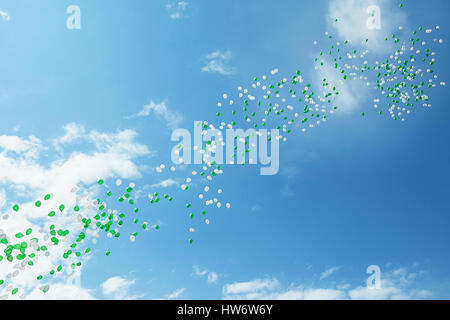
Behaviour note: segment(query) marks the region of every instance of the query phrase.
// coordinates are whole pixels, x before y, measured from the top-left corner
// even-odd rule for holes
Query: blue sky
[[[432,108],[417,108],[405,122],[391,121],[388,116],[380,117],[372,110],[374,91],[367,89],[352,92],[354,101],[341,101],[345,108],[326,123],[304,134],[294,134],[281,146],[279,175],[261,177],[256,167],[228,166],[211,189],[220,187],[231,208],[211,210],[211,225],[196,222],[194,236],[190,235],[185,203],[200,204],[195,184],[191,193],[181,191],[179,186],[192,169],[188,167],[158,175],[154,169],[162,163],[170,167],[170,135],[174,126],[192,129],[194,120],[216,121],[217,102],[222,93],[235,94],[237,85],[248,86],[256,75],[268,74],[274,67],[287,77],[300,67],[308,81],[316,81],[312,62],[319,49],[312,41],[321,40],[326,30],[338,35],[329,18],[347,6],[335,1],[136,1],[50,1],[0,0],[0,15],[0,137],[0,205],[3,215],[8,213],[12,203],[32,201],[46,192],[66,190],[79,180],[88,185],[104,176],[112,186],[116,178],[135,182],[142,194],[169,176],[177,183],[162,190],[174,196],[176,203],[148,209],[148,219],[161,225],[161,231],[142,234],[134,244],[126,239],[111,244],[111,239],[101,238],[81,271],[81,282],[69,284],[63,275],[54,279],[47,297],[56,297],[59,291],[85,298],[204,299],[239,298],[449,298],[450,284],[449,228],[450,152],[446,146],[449,136],[446,86],[435,88],[431,93]],[[421,25],[433,28],[440,25],[437,69],[441,82],[448,78],[448,1],[408,1],[401,11],[397,1],[372,1],[380,6],[383,28],[370,34],[376,37],[391,33],[397,22],[409,30]],[[380,265],[385,287],[375,293],[365,288],[368,265]],[[73,3],[81,8],[81,30],[68,30],[66,8]],[[14,230],[37,217],[31,213],[26,217],[0,221],[0,230]],[[371,48],[380,59],[389,54],[389,48],[376,46]],[[147,116],[133,116],[152,103],[160,109],[152,109]],[[24,278],[16,281],[31,292],[31,298],[37,294]],[[356,38],[361,26],[349,26]],[[104,257],[105,248],[111,248],[112,256]],[[191,236],[196,240],[190,246],[187,240]],[[0,266],[0,275],[10,272]],[[349,24],[360,19],[356,18],[343,22]]]

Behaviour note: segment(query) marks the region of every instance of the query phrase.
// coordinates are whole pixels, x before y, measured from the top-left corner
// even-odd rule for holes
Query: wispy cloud
[[[177,112],[169,109],[165,100],[160,103],[156,103],[152,101],[148,104],[143,106],[141,110],[138,113],[125,117],[125,119],[130,119],[138,117],[148,117],[153,113],[159,118],[165,120],[168,127],[172,130],[178,128],[183,119],[183,117]]]
[[[225,295],[246,294],[258,292],[268,290],[272,290],[279,286],[279,281],[276,279],[257,279],[252,281],[244,282],[237,282],[230,284],[226,284],[223,288],[223,292]]]
[[[336,266],[335,266],[333,267],[332,267],[326,270],[321,274],[320,279],[321,280],[322,280],[329,277],[330,276],[335,272],[339,270],[341,268]]]
[[[217,273],[215,272],[210,272],[208,273],[207,282],[210,283],[217,283],[219,277]]]
[[[297,285],[292,284],[288,286],[284,286],[275,278],[257,279],[245,282],[238,282],[223,285],[223,299],[283,300],[321,300],[374,299],[380,299],[384,300],[393,299],[421,299],[433,297],[432,291],[415,288],[412,281],[416,278],[416,273],[411,271],[407,268],[397,268],[382,273],[382,284],[381,289],[373,289],[361,286],[351,288],[350,284],[346,283],[327,288],[318,288],[313,286]],[[325,274],[325,278],[336,271],[335,266],[324,272],[321,277]]]
[[[115,276],[108,279],[104,282],[101,285],[102,292],[104,295],[117,300],[134,300],[139,298],[143,296],[137,295],[133,295],[129,293],[130,287],[135,284],[135,279],[128,279],[124,277],[119,276]]]
[[[184,288],[180,288],[176,290],[168,295],[167,294],[167,299],[171,300],[176,299],[177,299],[184,293],[186,289]]]
[[[206,278],[208,283],[213,284],[217,283],[219,279],[219,274],[215,272],[211,271],[209,271],[206,269],[201,269],[200,267],[196,266],[194,266],[193,269],[193,275],[202,278],[206,276]]]
[[[200,269],[200,267],[196,266],[194,266],[193,269],[193,275],[200,277],[205,277],[203,276],[207,275],[208,271],[207,269]]]
[[[184,17],[186,17],[185,12],[188,5],[188,2],[184,1],[180,1],[176,2],[170,3],[166,5],[166,9],[168,10],[170,18],[173,19],[180,19]]]
[[[57,150],[61,150],[62,145],[68,144],[73,142],[74,141],[83,137],[85,133],[85,129],[84,126],[76,123],[69,123],[62,128],[66,131],[64,135],[53,140],[53,144]]]
[[[10,21],[10,17],[8,13],[4,11],[0,10],[0,18],[1,18],[5,21]]]
[[[224,75],[231,75],[235,73],[234,68],[230,67],[228,64],[232,57],[232,53],[229,49],[224,52],[218,50],[206,55],[205,58],[206,63],[201,69],[202,72],[217,73]]]
[[[366,47],[374,51],[383,52],[389,52],[391,49],[384,40],[385,36],[390,36],[398,26],[406,27],[406,15],[403,10],[396,7],[395,2],[384,0],[333,0],[329,2],[327,22],[333,26],[341,38],[350,41],[350,44],[358,46],[366,39],[370,39]],[[379,29],[374,28],[370,29],[367,25],[367,21],[371,18],[371,14],[367,9],[374,6],[378,7],[380,11],[381,24]],[[338,22],[334,21],[338,18]]]
[[[156,188],[160,187],[165,188],[169,187],[173,185],[176,185],[180,184],[176,181],[170,178],[165,180],[164,180],[158,183],[157,183],[150,186]]]

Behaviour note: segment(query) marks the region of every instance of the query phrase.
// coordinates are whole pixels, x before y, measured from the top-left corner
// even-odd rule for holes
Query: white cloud
[[[392,48],[386,44],[385,37],[390,37],[394,31],[398,31],[398,26],[406,27],[406,14],[402,10],[395,6],[395,2],[384,0],[332,0],[329,3],[327,20],[336,30],[341,38],[345,40],[349,40],[351,44],[358,45],[366,39],[369,39],[367,46],[370,50],[380,52],[387,52]],[[369,6],[378,6],[380,10],[381,29],[369,29],[367,26],[367,21],[370,17],[370,13],[367,12]],[[337,17],[338,22],[334,22]]]
[[[166,9],[168,10],[170,18],[176,20],[176,19],[180,19],[184,17],[186,17],[185,12],[188,5],[189,4],[185,1],[177,1],[179,2],[170,3],[166,5]]]
[[[59,148],[61,144],[62,145],[70,143],[78,139],[83,137],[85,133],[85,129],[84,126],[76,123],[69,123],[63,127],[65,131],[64,135],[56,139],[54,139],[53,143],[56,148]]]
[[[395,7],[393,2],[385,0],[330,0],[326,20],[332,29],[331,33],[334,37],[335,41],[343,43],[347,39],[350,45],[359,52],[367,51],[376,54],[384,54],[393,51],[393,47],[392,42],[387,43],[385,40],[386,37],[390,38],[393,33],[397,34],[400,32],[397,27],[401,26],[407,30],[406,20],[406,16],[401,9]],[[328,83],[339,91],[339,96],[334,100],[334,104],[344,113],[354,111],[368,95],[368,90],[372,90],[373,83],[367,86],[367,80],[359,78],[359,75],[349,76],[346,81],[342,79],[342,75],[334,67],[334,63],[330,58],[322,57],[322,61],[324,65],[320,67],[316,74],[315,82],[318,87],[322,87],[322,79],[326,78]],[[381,15],[381,29],[369,29],[366,22],[369,18],[373,19],[367,11],[370,6],[379,6]],[[356,63],[352,59],[347,62],[348,67]],[[359,63],[362,67],[364,61],[360,60]],[[364,59],[370,59],[368,54]],[[359,59],[359,53],[355,56]],[[338,19],[337,23],[334,19]],[[366,43],[366,39],[370,40]]]
[[[70,188],[78,182],[91,183],[100,177],[109,178],[114,176],[131,177],[139,177],[139,171],[133,159],[151,154],[147,147],[135,141],[137,134],[134,130],[125,130],[114,133],[104,133],[93,130],[84,138],[96,147],[89,153],[73,152],[66,158],[57,159],[46,166],[41,165],[36,158],[42,146],[36,143],[33,147],[21,147],[21,144],[9,143],[9,150],[16,148],[15,152],[22,152],[18,155],[25,154],[25,158],[15,157],[10,157],[4,152],[0,153],[0,165],[3,169],[0,173],[0,183],[8,183],[35,189],[39,189],[43,192],[47,189],[56,191],[61,189],[61,183]],[[11,138],[3,136],[4,140]],[[12,137],[14,142],[16,137]]]
[[[207,276],[208,270],[206,269],[203,270],[198,267],[198,266],[194,266],[193,269],[193,274],[199,277],[204,277],[206,274]]]
[[[165,188],[169,187],[173,185],[178,185],[179,183],[174,180],[170,178],[165,180],[164,180],[158,183],[151,185],[151,187],[158,188],[160,187]]]
[[[87,300],[91,300],[95,299],[92,294],[93,290],[82,288],[76,285],[72,284],[57,283],[52,285],[50,290],[47,293],[43,293],[39,288],[35,288],[26,298],[28,300]]]
[[[364,286],[360,286],[348,292],[351,299],[364,300],[387,300],[410,299],[421,299],[431,297],[432,293],[430,291],[421,289],[419,290],[411,288],[412,282],[417,278],[417,273],[409,271],[407,267],[402,267],[391,270],[388,272],[382,272],[381,277],[381,289],[370,289]]]
[[[207,279],[208,283],[217,283],[219,277],[217,273],[215,272],[210,272],[209,274],[208,272],[208,276]]]
[[[397,288],[393,287],[383,287],[379,289],[372,289],[365,287],[359,287],[354,289],[349,292],[351,299],[358,300],[391,300],[408,299],[408,296],[403,294],[401,290]]]
[[[206,63],[201,69],[202,72],[217,73],[224,75],[231,75],[235,72],[232,67],[228,66],[228,62],[232,59],[232,52],[229,50],[222,52],[219,50],[216,51],[212,53],[205,55]]]
[[[143,297],[143,295],[133,295],[129,293],[130,289],[135,283],[135,279],[128,279],[124,277],[119,276],[115,276],[108,279],[101,284],[102,293],[110,298],[117,300],[135,300]]]
[[[172,110],[167,107],[166,100],[160,103],[156,103],[152,101],[148,104],[143,106],[143,108],[138,113],[125,117],[128,119],[139,117],[146,117],[150,116],[152,112],[158,117],[166,121],[168,127],[172,130],[178,128],[183,119],[183,117],[178,113]]]
[[[104,282],[101,285],[102,290],[103,294],[108,295],[127,289],[130,285],[134,284],[136,282],[133,280],[128,280],[119,276],[115,276],[108,279]]]
[[[185,291],[185,288],[180,288],[171,293],[167,296],[167,299],[171,300],[179,298]]]
[[[246,282],[238,282],[223,285],[223,299],[283,300],[319,300],[374,299],[422,299],[432,297],[432,292],[428,290],[414,288],[412,281],[416,278],[417,273],[409,271],[409,268],[400,268],[382,272],[382,282],[381,289],[371,289],[364,286],[351,287],[348,283],[342,284],[329,288],[317,288],[312,286],[298,285],[283,286],[276,278],[266,279],[258,279]],[[333,267],[324,272],[322,275],[328,276],[337,270]]]
[[[0,147],[2,150],[1,155],[5,155],[10,152],[15,153],[15,154],[25,158],[37,158],[41,151],[45,149],[42,145],[40,140],[34,136],[30,136],[27,138],[21,138],[17,136],[10,136],[2,135],[0,138]]]
[[[325,289],[303,288],[296,288],[298,289],[293,289],[276,293],[270,294],[266,297],[275,300],[341,300],[345,299],[345,295],[342,291],[334,289]]]
[[[4,11],[1,11],[0,9],[0,18],[1,18],[6,21],[10,21],[10,17],[8,13]]]
[[[122,130],[115,133],[110,133],[100,132],[96,130],[91,131],[87,137],[88,141],[89,141],[95,145],[98,151],[107,153],[129,155],[125,157],[141,156],[146,155],[150,153],[148,149],[145,145],[135,142],[137,136],[137,132],[130,129],[125,129],[127,130]]]
[[[346,290],[350,288],[351,286],[351,285],[347,283],[342,283],[344,284],[340,284],[336,286],[337,289],[342,290]]]
[[[87,300],[96,299],[93,295],[94,290],[81,287],[81,268],[74,271],[57,273],[53,276],[53,280],[47,279],[35,284],[37,274],[42,274],[49,271],[50,265],[48,257],[45,259],[39,258],[39,264],[36,264],[30,272],[24,273],[17,276],[13,280],[3,277],[6,281],[5,282],[10,288],[17,287],[20,291],[15,295],[8,295],[4,287],[0,291],[0,300],[8,299],[19,300]],[[0,269],[0,273],[4,271],[4,266]],[[44,286],[48,292],[43,292]],[[22,270],[20,267],[15,270]],[[85,263],[88,259],[83,259]]]
[[[230,50],[224,51],[226,52],[222,52],[219,50],[216,51],[206,55],[206,59],[211,60],[217,59],[222,60],[228,61],[232,56],[232,54]]]
[[[135,296],[130,296],[128,293],[130,287],[135,284],[135,279],[127,279],[123,277],[119,276],[115,276],[108,279],[104,282],[101,285],[102,292],[104,295],[112,297],[117,300],[130,300],[135,298]]]
[[[6,199],[13,203],[25,201],[18,201],[17,196],[21,194],[27,200],[21,204],[19,213],[14,213],[10,207],[0,215],[1,223],[0,233],[12,238],[17,232],[22,232],[29,227],[36,231],[36,236],[40,243],[49,243],[44,238],[44,233],[37,233],[38,229],[46,227],[47,213],[52,210],[56,203],[65,204],[66,208],[73,207],[77,201],[83,208],[85,215],[89,215],[92,210],[86,196],[95,196],[98,191],[98,187],[89,187],[100,178],[120,177],[124,179],[136,178],[140,176],[140,172],[135,162],[137,158],[150,155],[148,148],[136,141],[137,133],[132,130],[125,130],[112,133],[94,131],[84,134],[81,138],[87,142],[86,147],[91,149],[86,152],[72,152],[66,157],[59,157],[57,153],[49,152],[57,158],[53,160],[39,158],[40,150],[48,148],[41,143],[38,138],[26,138],[3,136],[0,139],[3,150],[0,154],[0,187],[7,186],[11,193],[12,199]],[[53,282],[57,284],[64,278],[74,278],[68,260],[61,261],[62,254],[67,250],[66,244],[52,247],[52,255],[47,257],[40,253],[38,263],[32,268],[28,268],[15,277],[10,277],[16,270],[13,264],[0,263],[0,279],[8,279],[8,286],[13,285],[20,288],[20,292],[37,294],[35,288],[41,283],[35,279],[39,274],[46,274],[58,264],[65,266],[62,272],[55,274]],[[67,237],[68,244],[75,235],[77,230],[74,226],[82,227],[78,222],[75,215],[68,215],[62,214],[54,217],[53,222],[61,228],[71,228],[71,236]],[[53,193],[53,200],[44,202],[39,209],[34,206],[34,201],[41,198],[48,193]],[[70,191],[78,182],[88,187],[79,187],[76,193]],[[5,295],[5,285],[0,291],[0,296]],[[79,260],[84,264],[89,258],[85,257]],[[53,285],[47,294],[52,295]]]
[[[223,299],[239,300],[243,299],[262,300],[340,300],[345,299],[346,295],[343,291],[335,289],[313,288],[309,288],[301,286],[288,288],[283,288],[277,279],[259,279],[248,282],[239,282],[225,285],[223,288]]]
[[[358,79],[354,80],[351,76],[347,80],[343,80],[341,74],[337,72],[330,60],[324,59],[324,66],[320,67],[320,69],[316,71],[315,80],[317,87],[322,87],[323,82],[322,79],[327,79],[327,81],[332,87],[335,86],[339,92],[339,94],[333,102],[334,105],[338,106],[338,111],[346,113],[351,112],[358,108],[360,102],[367,95],[368,89],[364,81]],[[322,96],[324,96],[328,91],[323,89]]]
[[[272,290],[276,288],[279,284],[278,280],[274,279],[258,279],[253,281],[243,282],[236,282],[232,284],[226,284],[223,288],[223,293],[226,295],[241,294],[245,294],[259,292],[265,290]]]
[[[209,271],[206,269],[202,269],[197,266],[194,266],[193,269],[193,275],[202,278],[206,276],[207,282],[211,284],[214,284],[218,282],[219,278],[219,274],[215,272],[211,271]]]
[[[326,270],[321,274],[320,279],[321,280],[322,280],[330,276],[335,272],[341,268],[336,266],[335,266],[333,267],[332,267]]]
[[[0,210],[3,209],[3,208],[6,203],[6,194],[4,189],[0,189]]]

